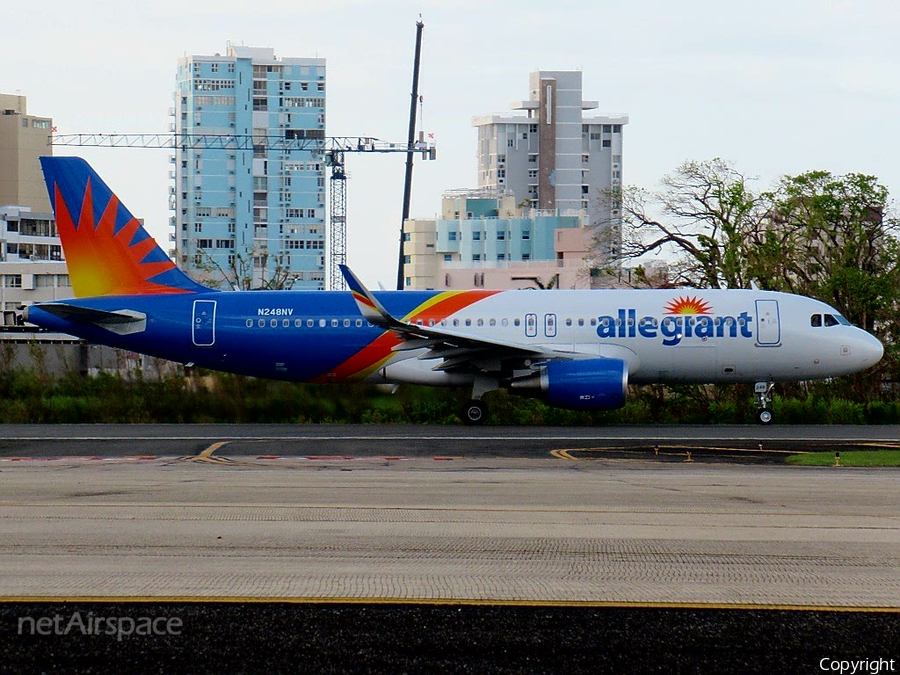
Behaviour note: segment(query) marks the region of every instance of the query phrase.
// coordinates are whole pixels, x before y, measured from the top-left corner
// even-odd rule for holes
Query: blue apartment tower
[[[173,161],[171,197],[176,258],[179,266],[200,282],[223,288],[263,288],[321,289],[325,287],[325,165],[321,149],[325,136],[325,58],[277,58],[273,49],[228,45],[225,55],[194,55],[179,60],[172,131],[186,142],[177,143]]]

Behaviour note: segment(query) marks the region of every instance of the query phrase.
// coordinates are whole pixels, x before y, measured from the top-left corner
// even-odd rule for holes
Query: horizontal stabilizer
[[[91,323],[102,327],[121,335],[141,332],[146,329],[146,314],[129,310],[106,311],[66,304],[42,303],[38,306],[41,310],[65,320],[75,323]]]

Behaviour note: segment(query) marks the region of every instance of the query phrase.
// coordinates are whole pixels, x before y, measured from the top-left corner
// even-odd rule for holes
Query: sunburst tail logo
[[[665,307],[665,313],[669,314],[684,315],[703,315],[712,313],[712,306],[704,300],[695,296],[682,296],[668,302]]]
[[[66,260],[74,294],[78,297],[204,292],[209,290],[193,281],[181,272],[104,182],[83,159],[75,157],[42,157],[41,162]]]

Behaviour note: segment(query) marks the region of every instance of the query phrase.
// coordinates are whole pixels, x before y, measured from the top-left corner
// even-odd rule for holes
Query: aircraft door
[[[536,337],[537,333],[537,314],[530,313],[525,315],[525,332],[526,336],[531,338]]]
[[[192,341],[195,346],[205,347],[214,345],[215,341],[215,329],[216,301],[208,300],[195,300],[193,304]]]
[[[757,329],[757,344],[761,346],[775,346],[780,344],[780,324],[778,303],[777,300],[756,300]]]

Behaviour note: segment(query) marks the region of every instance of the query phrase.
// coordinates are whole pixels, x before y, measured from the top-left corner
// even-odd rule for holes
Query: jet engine
[[[568,360],[553,360],[540,367],[540,371],[521,379],[514,380],[509,384],[514,393],[537,394],[550,405],[575,410],[608,410],[622,407],[625,402],[628,379],[627,365],[622,359],[604,358],[600,359]]]

